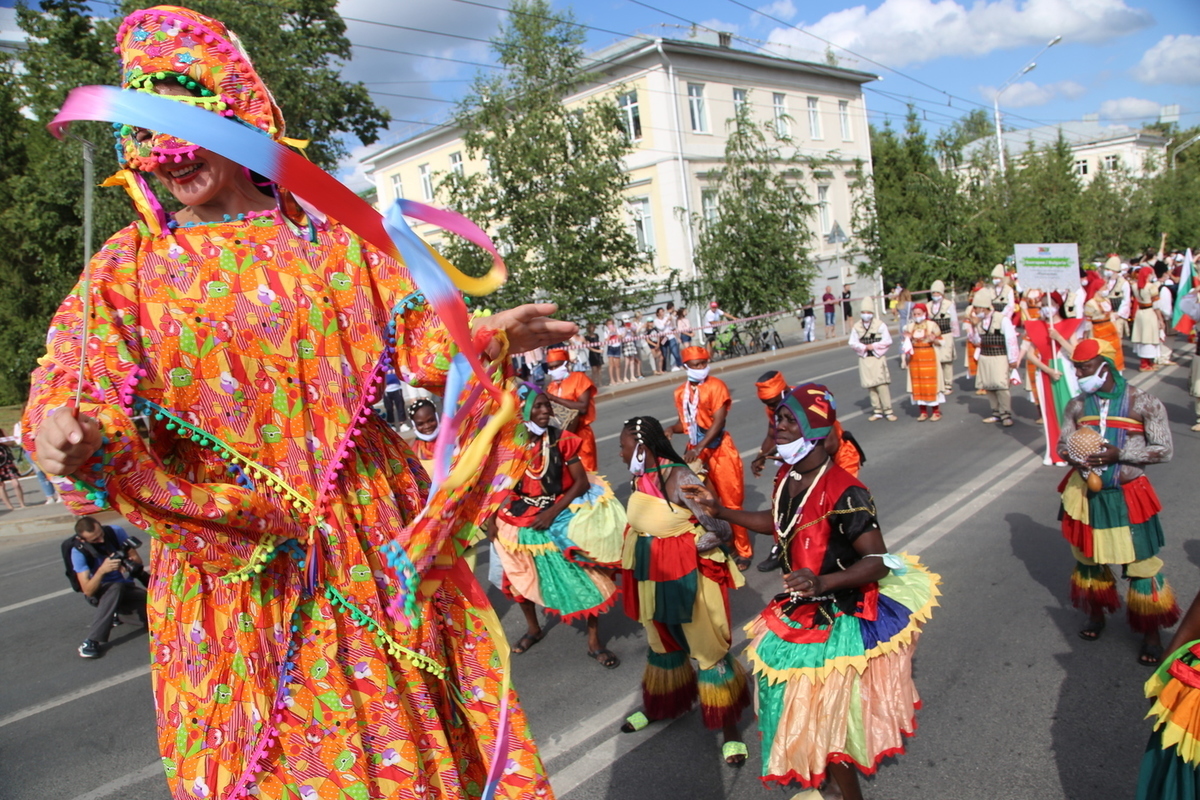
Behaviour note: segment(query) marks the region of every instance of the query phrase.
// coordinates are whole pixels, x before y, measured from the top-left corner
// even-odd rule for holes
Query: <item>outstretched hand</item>
[[[510,353],[520,353],[565,341],[578,332],[578,326],[573,323],[554,319],[549,316],[558,309],[554,303],[535,303],[517,306],[480,319],[475,323],[475,330],[490,330],[503,331],[507,336]],[[493,339],[487,347],[486,354],[488,358],[496,358],[500,353],[500,343]]]

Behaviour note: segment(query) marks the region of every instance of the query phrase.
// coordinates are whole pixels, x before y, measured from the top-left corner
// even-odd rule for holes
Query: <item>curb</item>
[[[64,537],[69,535],[78,516],[61,507],[53,513],[43,516],[36,516],[8,522],[0,520],[0,539],[27,536],[57,531],[62,531]],[[107,510],[95,515],[102,524],[120,523],[123,518],[115,511]]]
[[[710,365],[711,374],[715,375],[756,364],[765,364],[784,358],[827,351],[845,345],[848,341],[848,337],[842,336],[815,342],[788,346],[772,351],[713,362]],[[665,386],[675,385],[686,376],[682,373],[668,373],[647,377],[633,384],[622,384],[599,389],[595,398],[597,405],[605,400],[615,399]]]

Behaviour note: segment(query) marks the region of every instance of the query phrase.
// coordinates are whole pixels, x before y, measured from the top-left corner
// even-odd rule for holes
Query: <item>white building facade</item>
[[[727,46],[658,38],[633,38],[596,52],[586,67],[604,78],[563,100],[567,106],[606,96],[621,109],[634,147],[626,159],[626,205],[630,226],[640,245],[653,256],[647,282],[660,284],[674,272],[684,281],[698,277],[695,256],[698,234],[695,217],[715,214],[715,192],[706,175],[722,165],[729,124],[737,104],[747,103],[755,120],[774,127],[800,155],[818,159],[821,166],[805,175],[807,202],[819,203],[812,222],[811,253],[822,269],[812,289],[819,298],[826,285],[852,284],[855,297],[874,289],[875,278],[860,278],[845,255],[853,205],[852,188],[860,169],[870,171],[870,143],[862,85],[878,77],[861,71],[733,49]],[[434,203],[437,177],[451,170],[469,173],[484,167],[468,155],[457,130],[449,124],[373,152],[363,159],[367,174],[374,180],[381,206],[400,196]],[[436,247],[438,234],[418,229]]]

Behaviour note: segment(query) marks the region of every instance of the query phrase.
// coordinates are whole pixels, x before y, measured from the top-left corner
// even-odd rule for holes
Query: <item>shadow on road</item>
[[[1008,513],[1005,518],[1010,527],[1012,553],[1023,562],[1030,576],[1050,591],[1059,603],[1045,608],[1045,618],[1029,620],[1030,625],[1051,623],[1060,630],[1068,651],[1054,656],[1063,675],[1060,692],[1051,724],[1052,748],[1065,799],[1074,800],[1132,797],[1149,727],[1141,722],[1147,707],[1140,688],[1151,672],[1135,662],[1141,637],[1128,629],[1123,612],[1110,616],[1103,637],[1094,643],[1080,639],[1076,633],[1085,621],[1083,613],[1071,607],[1069,576],[1074,562],[1056,524],[1048,524],[1021,513]],[[1120,580],[1118,590],[1123,596],[1126,584]]]

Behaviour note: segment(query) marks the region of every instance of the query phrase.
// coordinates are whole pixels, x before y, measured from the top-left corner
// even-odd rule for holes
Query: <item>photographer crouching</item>
[[[149,578],[137,549],[141,542],[128,534],[119,526],[104,526],[91,517],[81,517],[75,523],[75,536],[63,543],[64,559],[69,555],[72,584],[96,610],[88,636],[78,648],[79,656],[86,658],[99,658],[119,614],[136,614],[145,625],[147,595],[144,588]],[[139,587],[134,580],[142,581]]]

